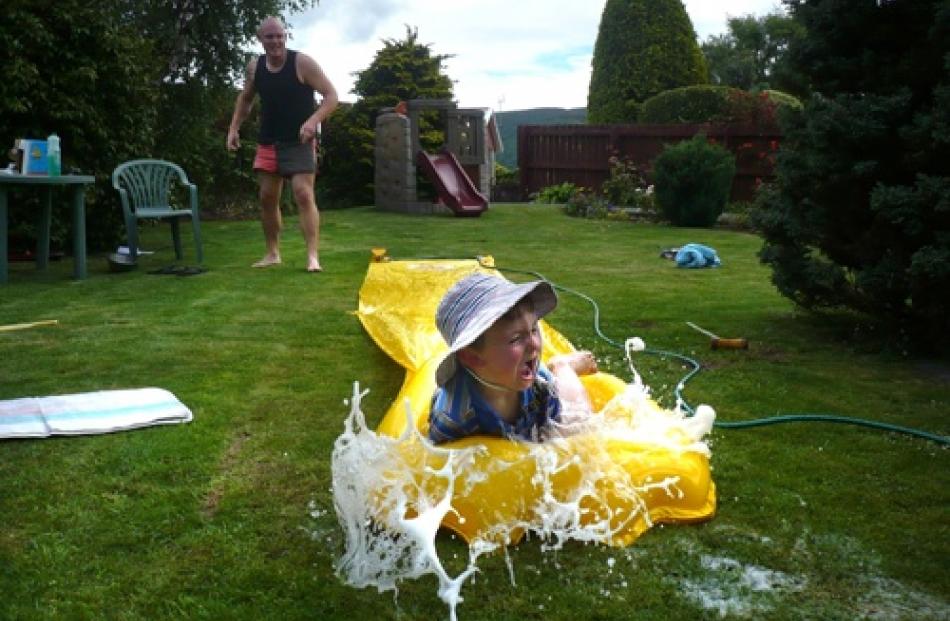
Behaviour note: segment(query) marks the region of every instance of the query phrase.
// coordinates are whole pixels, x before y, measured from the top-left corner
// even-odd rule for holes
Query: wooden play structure
[[[451,100],[418,99],[403,102],[394,109],[386,109],[376,118],[375,163],[375,205],[382,210],[426,214],[450,211],[458,216],[478,216],[487,208],[494,167],[494,153],[500,146],[496,131],[488,132],[495,126],[485,119],[485,110],[480,108],[459,108]],[[422,149],[419,134],[420,115],[429,111],[438,111],[444,123],[445,144],[439,153],[428,153]],[[437,194],[437,201],[420,201],[417,190],[417,175],[420,171],[432,182]]]

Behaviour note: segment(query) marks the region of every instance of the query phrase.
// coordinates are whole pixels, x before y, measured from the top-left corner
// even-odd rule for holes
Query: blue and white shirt
[[[538,441],[542,430],[553,421],[560,421],[561,404],[553,388],[553,379],[548,370],[542,366],[534,383],[530,388],[518,392],[521,400],[518,417],[513,424],[507,423],[485,400],[477,388],[476,381],[463,366],[444,386],[436,390],[433,397],[429,418],[429,439],[434,443],[442,443],[473,435],[486,435]]]

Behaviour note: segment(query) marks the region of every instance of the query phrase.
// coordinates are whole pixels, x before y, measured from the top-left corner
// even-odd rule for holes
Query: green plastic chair
[[[181,167],[169,161],[150,159],[140,159],[126,162],[118,166],[112,174],[112,185],[119,193],[121,200],[127,232],[129,252],[133,262],[137,258],[139,243],[137,221],[144,218],[170,220],[176,258],[180,260],[183,256],[178,221],[190,218],[196,247],[196,259],[199,264],[203,261],[197,193],[197,187],[190,182]],[[189,190],[189,209],[177,209],[170,204],[169,197],[175,179]]]

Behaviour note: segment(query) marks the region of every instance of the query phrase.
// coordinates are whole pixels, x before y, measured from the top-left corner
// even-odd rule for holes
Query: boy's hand
[[[598,368],[596,360],[593,354],[588,350],[573,352],[552,357],[547,366],[554,371],[558,365],[565,365],[569,367],[578,375],[588,375],[598,372]]]

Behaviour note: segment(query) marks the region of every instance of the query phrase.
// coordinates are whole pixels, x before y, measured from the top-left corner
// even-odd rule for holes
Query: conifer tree
[[[588,122],[593,123],[622,123],[636,121],[640,103],[661,92],[676,87],[707,83],[707,69],[691,22],[681,0],[608,0],[604,9],[594,50],[588,100]]]
[[[394,106],[401,100],[420,99],[452,99],[452,81],[443,71],[444,62],[451,56],[434,53],[430,45],[419,43],[418,30],[407,26],[404,39],[384,39],[383,45],[367,68],[357,73],[353,91],[360,99],[351,107],[342,107],[327,123],[323,145],[328,160],[319,188],[332,203],[338,206],[370,203],[373,197],[374,131],[375,118],[381,109]],[[424,118],[420,124],[424,135],[428,127]]]
[[[886,332],[937,350],[950,347],[947,323],[950,312],[950,85],[950,8],[945,0],[895,0],[876,2],[860,0],[820,3],[793,0],[788,3],[792,14],[805,28],[806,36],[787,53],[792,66],[806,76],[814,93],[801,112],[787,117],[774,185],[761,196],[754,216],[765,240],[760,259],[772,267],[772,280],[783,294],[806,308],[848,307],[889,323]]]

